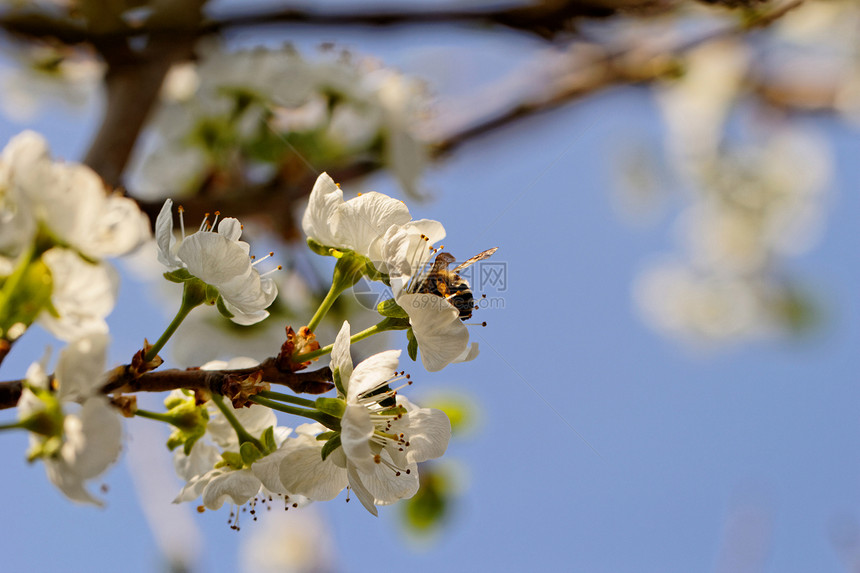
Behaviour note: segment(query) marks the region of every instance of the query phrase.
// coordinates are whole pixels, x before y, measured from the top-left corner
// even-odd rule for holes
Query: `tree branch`
[[[331,369],[325,367],[314,371],[300,372],[281,371],[277,367],[275,358],[269,358],[256,367],[233,370],[207,370],[195,369],[181,370],[177,369],[149,372],[135,378],[128,375],[128,368],[120,367],[112,372],[102,388],[103,394],[112,394],[146,392],[162,392],[177,389],[200,390],[225,395],[236,382],[261,373],[261,381],[286,386],[296,393],[320,394],[333,389]],[[0,409],[8,409],[16,406],[23,388],[23,380],[0,382]]]
[[[164,35],[199,36],[217,34],[231,29],[290,24],[325,26],[383,26],[445,24],[470,24],[482,26],[501,26],[549,38],[571,28],[571,22],[579,18],[599,18],[612,16],[619,13],[640,12],[654,13],[665,12],[680,4],[679,0],[544,0],[540,2],[512,7],[490,7],[445,10],[421,9],[394,10],[370,7],[357,11],[334,11],[303,7],[253,13],[240,13],[191,25],[187,23],[163,21],[132,27],[124,27],[96,32],[71,21],[34,14],[9,14],[0,20],[0,27],[13,34],[38,38],[52,38],[68,44],[91,43],[108,40],[113,41],[151,34]]]

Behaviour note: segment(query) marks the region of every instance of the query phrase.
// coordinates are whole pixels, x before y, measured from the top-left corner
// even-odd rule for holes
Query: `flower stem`
[[[250,442],[262,452],[268,451],[259,440],[248,433],[238,420],[235,415],[225,404],[222,396],[213,393],[212,400],[236,432],[240,443]]]
[[[379,333],[390,330],[396,330],[405,328],[397,322],[398,319],[385,318],[381,322],[366,329],[350,337],[350,344],[354,343]],[[296,364],[315,359],[319,357],[330,353],[333,349],[333,343],[317,350],[292,357],[292,362]]]
[[[203,287],[203,295],[201,296],[199,285],[192,281],[188,281],[184,283],[183,297],[181,305],[177,313],[172,321],[165,330],[161,336],[149,349],[144,357],[144,361],[148,362],[152,361],[192,310],[203,303],[205,299],[205,287]]]
[[[16,421],[18,422],[12,422],[5,424],[0,424],[0,431],[4,430],[15,429],[21,429],[24,427],[20,421]]]
[[[287,394],[270,391],[263,391],[258,394],[265,398],[276,400],[312,408],[316,408],[315,402],[311,400],[301,398]]]
[[[344,290],[337,290],[337,284],[333,282],[330,289],[306,327],[312,332],[313,332],[325,316],[335,301]]]
[[[170,424],[173,424],[173,417],[168,415],[149,411],[140,409],[134,411],[134,415],[149,419],[160,421]]]
[[[263,406],[279,411],[299,416],[305,417],[318,422],[331,429],[340,430],[340,421],[333,416],[324,413],[317,410],[309,410],[288,405],[268,399],[259,395],[254,395],[249,398],[251,401]]]
[[[332,285],[330,289],[317,310],[307,325],[308,330],[313,332],[328,312],[341,293],[355,285],[364,274],[366,266],[366,259],[349,252],[333,252],[338,258],[333,273]]]

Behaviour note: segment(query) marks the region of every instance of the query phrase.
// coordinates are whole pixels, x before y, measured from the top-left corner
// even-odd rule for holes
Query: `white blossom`
[[[56,428],[54,432],[30,432],[31,458],[42,457],[49,480],[73,501],[103,505],[85,488],[85,483],[101,475],[118,457],[121,447],[121,424],[117,412],[99,391],[103,373],[108,339],[105,334],[95,333],[76,340],[61,352],[54,377],[57,385],[56,395],[50,393],[47,376],[42,365],[35,362],[28,371],[27,382],[18,405],[19,418],[22,422],[40,415],[54,416]],[[71,413],[74,401],[82,405]]]
[[[371,356],[354,367],[349,352],[350,325],[345,322],[335,341],[331,361],[331,368],[340,379],[345,393],[339,396],[346,402],[341,422],[341,445],[323,461],[320,455],[322,443],[312,438],[314,427],[305,427],[298,438],[291,439],[280,467],[280,477],[285,487],[315,500],[332,499],[347,483],[364,507],[377,516],[376,505],[392,503],[415,494],[418,488],[417,463],[441,456],[446,450],[450,436],[450,422],[442,411],[415,407],[393,389],[376,392],[397,381],[397,368],[400,351],[389,350]],[[380,404],[396,396],[396,403],[391,405]]]
[[[477,342],[470,345],[468,329],[461,319],[459,310],[446,298],[427,291],[425,283],[430,265],[430,257],[439,251],[430,245],[444,237],[445,231],[440,223],[430,220],[418,220],[398,227],[394,226],[388,230],[383,241],[383,267],[389,273],[394,298],[398,305],[406,311],[420,352],[423,365],[429,372],[439,371],[449,364],[473,359],[478,353]]]
[[[217,289],[223,300],[227,309],[233,316],[232,320],[238,324],[247,325],[261,321],[269,315],[265,309],[277,298],[277,286],[272,279],[260,275],[249,256],[250,246],[239,239],[242,231],[240,222],[234,218],[225,218],[209,229],[206,219],[198,231],[186,236],[183,222],[181,239],[177,240],[173,233],[172,201],[167,199],[156,221],[156,238],[159,260],[170,270],[185,268],[192,275]]]
[[[412,220],[405,203],[377,192],[365,193],[347,201],[343,200],[343,193],[327,173],[323,173],[318,178],[311,192],[308,205],[302,220],[303,229],[308,237],[327,247],[351,250],[370,259],[374,263],[382,260],[382,241],[385,234],[392,225],[403,225]]]
[[[238,456],[240,448],[239,440],[234,428],[215,405],[210,403],[207,407],[210,417],[205,436],[195,443],[189,455],[185,455],[180,447],[174,451],[174,464],[178,475],[188,482],[174,500],[174,504],[202,497],[203,505],[210,509],[218,509],[226,502],[241,506],[261,493],[279,495],[297,504],[307,501],[283,488],[279,476],[279,463],[287,451],[282,447],[291,430],[285,427],[277,427],[277,419],[271,409],[257,405],[236,409],[226,400],[225,405],[249,434],[259,439],[267,428],[275,426],[274,438],[279,448],[247,466],[237,467],[220,456],[224,451]],[[203,370],[237,369],[251,367],[259,363],[255,360],[242,357],[228,361],[212,361],[202,366]]]
[[[3,151],[0,170],[0,179],[5,187],[17,188],[13,195],[18,202],[25,202],[27,207],[20,210],[27,216],[33,218],[32,223],[20,226],[35,234],[37,225],[43,226],[60,245],[73,249],[91,259],[123,255],[133,250],[150,236],[148,220],[134,201],[116,194],[108,194],[102,181],[90,168],[79,164],[55,162],[51,157],[47,143],[40,135],[26,130],[12,139]],[[23,237],[24,244],[31,241],[33,236]]]

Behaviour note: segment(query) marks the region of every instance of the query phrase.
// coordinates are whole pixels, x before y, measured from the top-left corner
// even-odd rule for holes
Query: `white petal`
[[[174,468],[178,476],[188,482],[211,471],[217,462],[221,460],[219,450],[215,447],[206,443],[202,440],[197,440],[194,444],[188,456],[184,454],[183,448],[177,447],[174,451]],[[201,488],[192,499],[195,498],[202,492]]]
[[[111,265],[102,263],[92,264],[82,260],[77,254],[66,249],[52,248],[43,255],[43,259],[50,269],[53,281],[52,303],[60,317],[44,312],[39,316],[39,322],[54,335],[63,340],[72,340],[90,332],[108,332],[105,318],[113,309],[117,294],[119,283],[118,275]]]
[[[211,479],[204,489],[202,499],[203,503],[208,509],[217,510],[229,499],[234,505],[242,505],[259,492],[261,487],[261,482],[249,468],[240,470],[229,471]]]
[[[405,468],[401,468],[400,475],[396,474],[394,470],[383,464],[375,464],[373,471],[367,473],[360,470],[358,472],[362,483],[373,497],[376,504],[390,504],[402,499],[411,497],[418,491],[419,483],[417,465],[413,463]],[[383,451],[381,455],[387,457],[387,451]]]
[[[369,357],[357,365],[354,370],[347,391],[347,402],[355,401],[359,395],[374,389],[393,377],[396,373],[399,362],[400,350],[387,350]]]
[[[304,439],[300,438],[289,442],[287,453],[282,460],[279,469],[279,475],[282,485],[289,491],[309,498],[316,501],[328,501],[337,496],[347,485],[347,473],[345,469],[336,466],[330,458],[324,461],[321,457],[321,443],[311,438]]]
[[[339,216],[338,208],[343,202],[343,193],[327,173],[322,173],[316,181],[310,195],[308,206],[303,217],[302,226],[307,236],[324,245],[333,246],[338,246],[334,231]]]
[[[172,503],[180,503],[194,500],[198,498],[211,480],[231,470],[223,468],[217,468],[209,471],[201,475],[198,475],[190,479],[174,499]]]
[[[438,371],[454,361],[467,350],[469,339],[468,330],[459,318],[459,312],[452,304],[441,297],[427,293],[417,293],[413,294],[402,294],[396,301],[408,314],[421,355],[423,365],[430,372]]]
[[[372,471],[375,464],[369,443],[369,439],[373,436],[374,428],[369,412],[366,407],[359,405],[347,404],[341,423],[342,428],[341,439],[342,447],[348,461],[365,471]]]
[[[445,413],[437,409],[423,408],[417,408],[409,411],[400,422],[395,422],[392,426],[392,431],[405,433],[409,443],[406,453],[409,461],[417,463],[440,457],[445,453],[451,436],[451,424]]]
[[[190,273],[204,282],[216,287],[238,277],[250,278],[252,269],[250,259],[238,244],[217,233],[207,232],[197,232],[185,239],[179,247],[177,254],[187,267]]]
[[[350,354],[350,324],[345,320],[335,339],[331,355],[330,367],[333,371],[338,368],[341,379],[347,388],[349,386],[351,377],[353,370],[353,363]]]
[[[264,487],[273,493],[288,495],[293,493],[282,485],[280,477],[280,464],[289,452],[287,448],[280,448],[261,459],[253,463],[250,468],[253,473],[260,481]]]
[[[82,401],[98,391],[102,383],[107,347],[109,339],[105,333],[91,333],[75,340],[62,350],[56,368],[55,374],[59,384],[58,396],[61,401]]]
[[[87,399],[77,416],[67,415],[64,422],[65,440],[60,453],[75,473],[85,479],[91,479],[101,474],[118,458],[121,446],[122,425],[117,412],[104,397],[98,396]]]
[[[158,260],[169,269],[173,270],[182,267],[181,263],[173,254],[173,246],[176,240],[173,234],[173,220],[172,207],[173,203],[171,199],[167,199],[157,217],[155,227],[155,237],[158,250]]]
[[[221,220],[218,226],[218,233],[231,241],[238,241],[242,233],[242,227],[240,222],[234,218],[226,218]]]
[[[472,342],[469,346],[461,355],[456,358],[453,362],[459,363],[471,361],[475,359],[479,354],[479,346],[477,342]]]
[[[367,489],[363,483],[359,474],[354,466],[349,465],[347,471],[350,487],[363,506],[374,516],[378,516],[378,511],[374,504],[374,496]]]
[[[340,214],[335,229],[336,236],[341,245],[351,249],[365,256],[371,256],[371,246],[378,242],[392,225],[401,225],[407,223],[411,218],[408,209],[403,202],[376,192],[370,192],[357,197],[346,202],[340,207]],[[373,254],[378,255],[378,249]]]
[[[72,500],[82,503],[88,503],[103,507],[103,502],[94,497],[88,492],[84,486],[84,480],[70,469],[64,459],[61,458],[57,459],[44,459],[46,473],[50,481],[67,497]]]

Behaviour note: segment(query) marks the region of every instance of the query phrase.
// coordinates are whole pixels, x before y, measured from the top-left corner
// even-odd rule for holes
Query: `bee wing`
[[[494,254],[497,251],[498,247],[495,247],[484,251],[472,257],[459,265],[453,269],[453,272],[458,272],[466,268],[479,261],[487,258]]]

